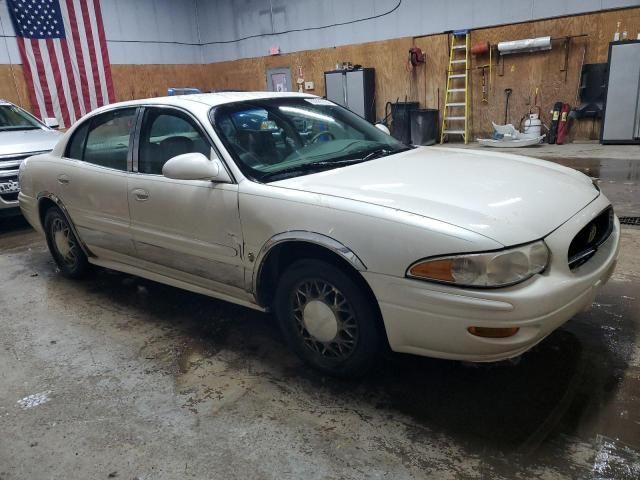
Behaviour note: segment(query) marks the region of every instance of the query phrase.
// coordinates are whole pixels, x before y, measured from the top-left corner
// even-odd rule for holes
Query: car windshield
[[[0,105],[0,131],[15,130],[21,130],[38,129],[42,127],[35,119],[18,107],[11,105]]]
[[[411,148],[399,142],[350,111],[327,100],[318,98],[293,98],[289,97],[236,103],[217,107],[212,115],[215,129],[245,175],[258,181],[269,182],[330,169],[394,154]]]

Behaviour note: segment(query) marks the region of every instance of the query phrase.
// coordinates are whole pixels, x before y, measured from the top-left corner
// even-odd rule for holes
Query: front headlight
[[[508,286],[521,282],[542,271],[546,268],[549,260],[549,251],[543,240],[529,244],[504,250],[484,253],[456,255],[434,258],[417,262],[408,269],[407,276],[420,279],[453,284],[462,286],[487,288]]]

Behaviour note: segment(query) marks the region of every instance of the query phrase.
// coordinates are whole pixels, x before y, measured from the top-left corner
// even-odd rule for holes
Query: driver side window
[[[145,111],[140,139],[138,166],[138,172],[143,173],[161,175],[163,166],[170,158],[187,153],[201,153],[209,159],[210,153],[210,144],[191,119],[185,113],[175,110],[156,108],[149,108]]]

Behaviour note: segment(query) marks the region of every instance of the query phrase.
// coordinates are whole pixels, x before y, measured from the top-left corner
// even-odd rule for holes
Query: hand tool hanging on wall
[[[513,91],[511,88],[508,88],[504,90],[505,96],[505,106],[504,125],[505,125],[509,123],[508,121],[510,116],[509,107],[509,103],[510,97]]]
[[[489,62],[488,64],[476,67],[481,70],[482,80],[482,103],[488,103],[488,91],[487,84],[491,85],[492,53],[492,48],[488,41],[480,42],[474,44],[471,48],[471,54],[478,56],[489,54]],[[489,70],[489,78],[487,82],[486,71],[487,67]]]
[[[482,103],[488,103],[488,93],[487,86],[486,69],[490,66],[488,65],[483,65],[483,66],[476,67],[481,70],[482,80],[482,100],[481,98]]]
[[[551,124],[549,128],[549,132],[548,143],[551,144],[555,144],[557,137],[558,126],[560,118],[560,113],[563,106],[563,102],[556,102],[551,112],[552,118]]]

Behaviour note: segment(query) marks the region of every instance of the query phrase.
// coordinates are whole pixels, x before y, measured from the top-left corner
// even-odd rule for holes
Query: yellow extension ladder
[[[469,73],[470,35],[468,30],[453,31],[447,76],[447,85],[443,110],[440,143],[444,143],[446,137],[452,135],[461,135],[466,145],[469,140],[469,97],[468,93],[469,81]],[[464,88],[461,84],[464,79]]]

